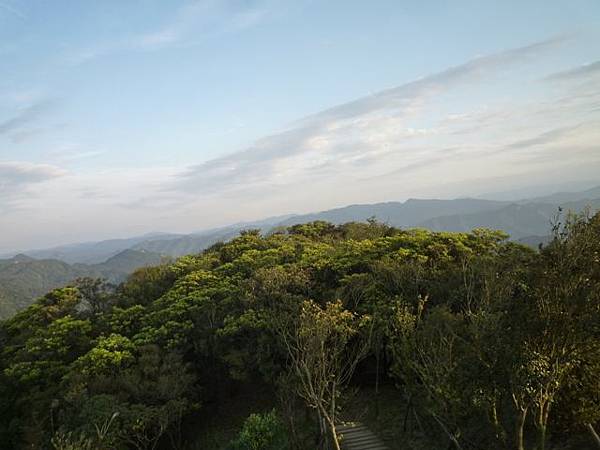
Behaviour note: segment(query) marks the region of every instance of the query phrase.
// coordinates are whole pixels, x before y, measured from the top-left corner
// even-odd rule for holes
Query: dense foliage
[[[388,384],[403,394],[406,413],[395,419],[400,430],[410,414],[423,430],[428,448],[496,449],[542,449],[557,445],[579,448],[592,444],[600,416],[600,214],[592,218],[572,217],[556,228],[555,239],[539,252],[506,240],[503,233],[479,229],[467,234],[395,229],[373,221],[335,226],[324,221],[292,226],[266,236],[248,230],[226,244],[216,244],[199,255],[183,257],[171,264],[141,269],[116,289],[89,279],[51,292],[0,326],[0,448],[115,449],[193,448],[195,425],[245,386],[266,386],[280,402],[279,413],[251,416],[233,445],[237,448],[255,448],[260,439],[277,442],[285,426],[285,445],[294,448],[337,446],[335,425],[343,416],[346,388]],[[315,413],[308,422],[314,435],[307,442],[302,406]]]

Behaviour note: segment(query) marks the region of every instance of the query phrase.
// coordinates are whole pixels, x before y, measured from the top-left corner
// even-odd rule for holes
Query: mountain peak
[[[20,253],[11,258],[11,261],[15,263],[19,263],[26,262],[34,261],[35,259],[24,254]]]

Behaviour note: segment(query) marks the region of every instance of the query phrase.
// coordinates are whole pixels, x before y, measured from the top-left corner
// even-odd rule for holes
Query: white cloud
[[[21,186],[45,181],[65,175],[65,171],[57,167],[44,164],[34,164],[26,162],[19,162],[12,161],[8,162],[0,162],[0,192],[5,192],[8,190]]]
[[[0,211],[11,209],[18,206],[18,203],[28,196],[32,194],[31,188],[43,183],[66,175],[65,171],[55,166],[43,164],[35,164],[27,162],[13,161],[7,161],[5,162],[0,162]]]
[[[103,56],[124,51],[155,51],[178,45],[194,45],[224,34],[239,32],[257,25],[268,17],[271,10],[282,7],[275,2],[240,2],[228,0],[196,0],[185,4],[174,12],[160,27],[129,36],[125,36],[110,42],[97,43],[86,48],[70,53],[66,59],[68,65],[78,65]]]
[[[505,128],[504,122],[513,112],[490,111],[479,106],[473,111],[448,113],[434,120],[444,109],[445,96],[459,92],[469,97],[471,88],[482,83],[489,83],[510,68],[536,59],[564,42],[564,38],[555,38],[518,48],[474,59],[465,63],[403,85],[334,107],[301,120],[281,132],[259,140],[251,147],[224,157],[190,167],[178,176],[171,188],[178,191],[205,195],[265,188],[275,185],[297,186],[309,179],[313,181],[357,177],[376,177],[378,173],[414,170],[424,167],[427,162],[437,158],[444,159],[448,148],[463,148],[453,153],[476,155],[478,142],[468,142],[472,140],[486,141],[478,130],[484,120],[497,129]]]
[[[118,168],[66,174],[54,166],[33,166],[29,177],[15,175],[12,202],[24,208],[19,214],[0,216],[0,226],[14,228],[15,234],[24,235],[18,226],[45,217],[44,228],[59,233],[64,227],[95,237],[158,230],[187,232],[202,228],[277,214],[324,209],[345,204],[431,196],[450,197],[511,189],[512,179],[521,184],[529,176],[533,183],[550,183],[552,178],[567,181],[582,177],[592,178],[600,172],[600,83],[548,83],[540,73],[538,61],[561,44],[563,39],[554,39],[478,58],[446,70],[309,116],[230,155],[187,167]],[[58,156],[63,164],[78,158],[97,156],[94,148],[68,147]],[[72,235],[69,240],[85,239],[85,235]]]

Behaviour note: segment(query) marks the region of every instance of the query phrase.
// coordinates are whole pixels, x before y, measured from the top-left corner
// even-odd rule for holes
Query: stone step
[[[358,422],[340,424],[336,429],[339,435],[341,445],[344,450],[389,450],[387,446],[372,432],[364,425]]]

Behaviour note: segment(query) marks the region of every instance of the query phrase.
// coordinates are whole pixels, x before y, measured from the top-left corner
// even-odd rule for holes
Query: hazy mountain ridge
[[[392,226],[403,227],[411,227],[431,218],[448,214],[457,213],[463,214],[475,212],[493,210],[507,204],[506,202],[468,198],[449,200],[427,199],[409,199],[404,202],[386,202],[382,203],[353,205],[309,214],[294,216],[276,225],[283,226],[320,220],[328,221],[337,224],[353,221],[364,221],[371,217],[375,217],[380,221],[387,223]]]
[[[129,238],[104,240],[95,242],[89,242],[70,244],[46,249],[32,250],[23,252],[28,256],[38,259],[57,259],[71,264],[75,263],[94,264],[98,264],[103,262],[125,250],[133,248],[138,244],[143,243],[148,243],[158,240],[170,239],[179,237],[183,235],[168,233],[150,233],[145,235]]]
[[[0,261],[0,317],[9,315],[51,289],[68,283],[79,276],[102,277],[114,282],[119,282],[138,267],[158,264],[166,257],[177,257],[187,254],[198,253],[216,243],[231,239],[244,229],[257,228],[266,233],[277,228],[320,220],[340,224],[353,221],[364,221],[372,217],[395,227],[420,227],[438,231],[467,231],[482,227],[503,230],[513,239],[533,247],[547,242],[553,220],[560,206],[564,211],[580,211],[589,206],[593,211],[600,210],[600,186],[580,192],[563,192],[528,200],[504,201],[465,198],[450,200],[428,199],[410,199],[404,202],[386,202],[371,204],[359,204],[307,214],[272,217],[258,221],[241,223],[187,235],[163,233],[154,233],[126,239],[118,239],[69,245],[51,249],[30,251]]]
[[[118,283],[124,280],[131,272],[140,267],[160,264],[165,259],[161,254],[140,250],[127,249],[99,264],[90,265],[78,263],[72,264],[55,259],[35,259],[23,254],[19,254],[12,258],[0,260],[0,318],[7,317],[30,304],[36,298],[55,288],[65,285],[80,277],[102,277],[114,283]]]
[[[586,190],[575,192],[559,192],[545,196],[538,197],[522,200],[518,203],[548,203],[553,204],[566,203],[584,200],[592,200],[600,198],[600,185]]]
[[[235,236],[243,228],[236,228],[232,227],[226,229],[213,231],[202,234],[186,235],[181,237],[141,242],[132,247],[133,249],[158,253],[173,256],[182,256],[186,254],[197,253],[220,241],[227,240]]]
[[[560,206],[565,211],[582,212],[586,207],[590,207],[592,211],[600,210],[600,199],[551,203],[529,203],[523,204],[513,203],[497,210],[464,215],[458,214],[439,217],[422,222],[419,226],[434,231],[469,231],[475,228],[486,228],[499,229],[508,233],[511,239],[530,241],[532,236],[547,236],[550,232]]]
[[[386,202],[370,204],[358,204],[312,213],[272,217],[258,221],[244,222],[191,234],[154,233],[136,237],[68,245],[47,249],[22,252],[36,259],[56,259],[70,263],[97,264],[127,249],[143,250],[175,257],[201,251],[217,242],[229,239],[244,229],[258,228],[265,232],[277,227],[322,220],[338,224],[353,221],[364,221],[372,217],[396,227],[422,227],[437,230],[445,229],[457,231],[466,231],[478,227],[487,227],[505,230],[516,240],[530,236],[546,236],[550,229],[550,220],[556,213],[559,207],[579,211],[587,205],[598,205],[600,197],[600,186],[578,192],[561,192],[541,197],[511,201],[489,200],[473,198],[464,198],[448,200],[430,199],[409,199],[404,202]]]

